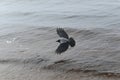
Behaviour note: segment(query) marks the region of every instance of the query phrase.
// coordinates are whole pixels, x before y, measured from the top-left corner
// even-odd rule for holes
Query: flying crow
[[[75,41],[71,36],[70,39],[68,35],[63,28],[57,28],[57,31],[56,29],[58,36],[59,34],[60,39],[59,39],[55,42],[59,42],[60,44],[56,50],[55,52],[58,54],[62,54],[61,53],[66,51],[69,47],[69,45],[72,47],[76,46],[75,45]]]

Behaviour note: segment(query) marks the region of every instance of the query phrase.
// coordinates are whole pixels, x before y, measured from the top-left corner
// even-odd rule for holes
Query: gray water
[[[84,70],[82,71],[91,70],[99,72],[112,73],[120,73],[120,38],[119,26],[120,22],[120,0],[66,0],[0,0],[0,55],[1,53],[0,60],[1,58],[0,63],[9,63],[20,62],[24,63],[24,59],[25,61],[29,61],[25,63],[37,63],[37,57],[39,63],[39,58],[44,60],[45,57],[45,63],[43,60],[43,64],[47,67],[45,68],[51,68],[56,69],[53,67],[57,67],[58,69],[69,70]],[[56,29],[54,28],[53,27],[70,27],[65,29],[71,36],[75,38],[77,44],[75,48],[71,48],[63,54],[58,56],[54,52],[58,45],[54,42],[58,39],[58,37],[56,33]],[[74,29],[68,29],[71,28],[79,28],[78,30]],[[53,28],[42,28],[44,27],[51,27]],[[13,58],[15,59],[11,59],[11,57]]]
[[[69,27],[78,28],[119,28],[120,20],[120,9],[119,11],[120,5],[120,0],[0,0],[0,28],[3,27],[10,27],[16,26],[14,27],[29,26],[48,26],[46,27],[55,26]]]

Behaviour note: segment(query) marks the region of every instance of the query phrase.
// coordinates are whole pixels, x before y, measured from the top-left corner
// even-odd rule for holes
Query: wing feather
[[[66,51],[68,49],[69,45],[68,43],[63,43],[61,44],[60,44],[56,50],[57,55],[58,54],[62,54],[61,53]]]
[[[57,28],[57,34],[61,37],[67,38],[68,40],[69,36],[68,35],[63,28]]]

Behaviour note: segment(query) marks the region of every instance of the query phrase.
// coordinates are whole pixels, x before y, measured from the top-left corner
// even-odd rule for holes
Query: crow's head
[[[60,43],[60,39],[56,41],[56,42]]]

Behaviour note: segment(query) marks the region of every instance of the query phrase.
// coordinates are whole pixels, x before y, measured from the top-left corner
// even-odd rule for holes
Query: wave
[[[40,67],[46,69],[53,69],[68,71],[86,71],[90,72],[94,71],[100,74],[103,73],[108,74],[106,73],[117,74],[117,76],[120,72],[120,61],[119,63],[120,57],[120,43],[120,35],[119,30],[107,29],[98,28],[92,29],[77,29],[65,28],[66,32],[71,36],[75,38],[76,42],[77,45],[73,48],[68,49],[67,51],[60,55],[56,55],[55,52],[54,52],[58,45],[55,41],[59,38],[58,37],[56,33],[56,29],[54,28],[35,28],[37,29],[27,30],[29,31],[19,32],[17,33],[4,36],[1,36],[2,41],[8,40],[12,40],[12,41],[11,43],[3,43],[0,45],[10,45],[5,48],[7,52],[5,52],[4,59],[2,55],[1,57],[0,64],[3,63],[20,63],[28,64],[28,63],[36,65],[36,67],[38,63]],[[9,55],[15,55],[14,57]],[[13,41],[12,39],[13,39],[15,40]],[[19,58],[16,57],[20,56],[19,57]]]

